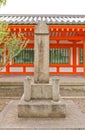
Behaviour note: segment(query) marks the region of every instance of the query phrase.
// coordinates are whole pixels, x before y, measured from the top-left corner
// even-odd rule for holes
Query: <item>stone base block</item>
[[[52,85],[50,84],[46,84],[42,83],[44,84],[32,84],[31,87],[31,98],[34,99],[52,99]]]
[[[74,102],[69,100],[67,100],[65,101],[66,105],[66,117],[64,118],[19,118],[18,115],[17,106],[19,102],[18,100],[13,100],[15,101],[11,101],[0,114],[0,130],[85,130],[85,117],[83,113],[81,113],[81,112]]]
[[[57,102],[55,102],[51,100],[32,100],[28,102],[24,101],[24,97],[22,97],[18,105],[18,116],[21,117],[65,117],[66,113],[66,106],[63,100],[61,100]]]

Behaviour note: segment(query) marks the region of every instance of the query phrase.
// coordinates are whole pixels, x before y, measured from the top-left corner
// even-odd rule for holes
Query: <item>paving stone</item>
[[[11,101],[1,114],[0,117],[0,129],[3,130],[16,130],[14,129],[21,130],[85,130],[85,117],[78,108],[72,101],[66,101],[66,118],[18,118],[18,116],[17,105],[19,101],[17,100],[15,101]]]

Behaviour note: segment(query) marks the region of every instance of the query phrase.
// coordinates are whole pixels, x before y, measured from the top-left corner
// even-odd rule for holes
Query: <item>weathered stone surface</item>
[[[34,50],[34,69],[35,67],[34,76],[34,81],[35,82],[31,83],[30,79],[26,79],[24,83],[24,94],[20,101],[18,105],[18,116],[21,117],[65,117],[66,111],[66,104],[60,100],[59,93],[59,84],[58,79],[54,80],[53,79],[53,84],[50,84],[49,81],[49,31],[48,27],[45,22],[40,22],[35,28],[35,36],[34,41],[35,45]]]
[[[53,95],[52,96],[54,101],[59,101],[60,99],[59,86],[59,79],[57,77],[56,79],[52,79],[52,87],[53,85],[52,89],[52,93]]]
[[[85,130],[85,118],[84,114],[82,114],[78,107],[73,103],[75,102],[70,101],[66,101],[66,118],[18,118],[17,105],[19,101],[12,101],[12,102],[8,104],[8,105],[0,115],[0,130],[9,130],[7,129],[12,130]]]
[[[41,20],[38,24],[38,25],[35,26],[35,28],[34,33],[37,34],[41,35],[43,34],[47,35],[46,34],[48,35],[49,33],[49,29],[46,23],[42,21]]]
[[[0,98],[5,98],[3,97],[8,98],[19,98],[23,95],[24,91],[23,88],[24,90],[23,83],[24,82],[18,82],[20,81],[14,82],[11,84],[8,82],[5,83],[4,80],[2,85],[2,82],[0,82]],[[82,82],[77,82],[79,83],[72,84],[72,82],[68,83],[68,84],[65,82],[66,83],[60,82],[60,88],[59,86],[60,94],[61,96],[66,97],[64,96],[69,97],[74,97],[72,96],[77,97],[83,97],[84,96],[85,98],[85,84],[82,80]]]
[[[21,117],[65,117],[66,113],[66,106],[64,101],[62,100],[58,101],[60,102],[55,102],[51,100],[32,100],[28,102],[25,102],[23,96],[18,106],[18,116]]]
[[[35,43],[34,49],[35,53],[34,54],[34,82],[37,83],[49,83],[49,30],[47,25],[45,24],[47,23],[41,22],[35,27],[35,28],[34,45]]]
[[[27,76],[24,81],[24,99],[25,101],[29,101],[31,98],[31,78]]]
[[[31,94],[32,99],[52,99],[52,85],[50,84],[32,84],[31,87],[32,91],[31,89],[32,93],[32,96]]]

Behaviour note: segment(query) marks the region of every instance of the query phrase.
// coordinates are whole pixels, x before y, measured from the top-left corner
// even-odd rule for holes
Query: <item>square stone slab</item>
[[[66,101],[66,117],[64,118],[18,118],[18,111],[17,106],[19,102],[19,101],[15,100],[17,101],[11,101],[3,111],[2,113],[1,111],[0,118],[0,130],[85,130],[85,117],[81,112],[77,106],[75,105],[73,101]]]
[[[57,101],[59,102],[55,102],[52,100],[45,100],[47,99],[39,100],[30,100],[29,102],[25,101],[24,102],[24,97],[23,95],[18,105],[18,113],[19,117],[65,117],[66,113],[66,105],[64,101],[62,100]]]

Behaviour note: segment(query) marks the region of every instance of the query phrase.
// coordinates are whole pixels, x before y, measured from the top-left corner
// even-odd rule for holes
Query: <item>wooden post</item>
[[[75,75],[76,71],[76,42],[74,42],[73,45],[73,72]]]

